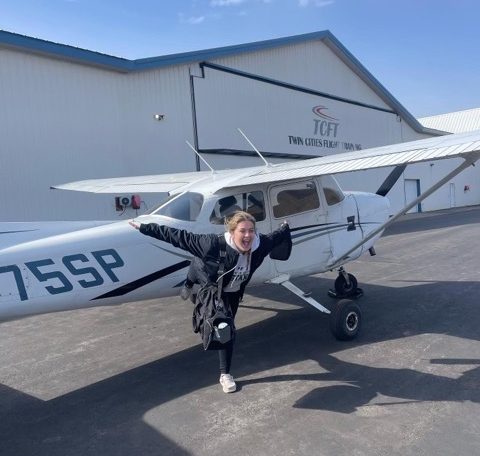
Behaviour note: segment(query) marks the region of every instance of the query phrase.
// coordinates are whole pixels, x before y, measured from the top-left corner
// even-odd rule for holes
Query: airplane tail
[[[12,246],[24,243],[65,233],[84,229],[112,223],[114,223],[110,221],[59,221],[53,222],[50,221],[46,222],[0,222],[0,252],[5,249]]]

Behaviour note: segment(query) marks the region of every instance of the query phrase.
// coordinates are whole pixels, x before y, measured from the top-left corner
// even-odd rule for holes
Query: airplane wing
[[[205,171],[201,172],[175,173],[172,174],[137,176],[77,181],[60,185],[55,185],[50,188],[54,189],[80,191],[94,193],[142,193],[149,192],[158,193],[171,192],[203,180],[211,176],[211,172]]]
[[[194,184],[207,181],[213,191],[223,188],[230,188],[242,185],[276,182],[305,177],[309,177],[410,164],[449,158],[474,156],[480,154],[480,130],[466,133],[454,134],[351,152],[273,165],[211,172],[207,171],[184,173],[89,180],[75,182],[51,187],[57,189],[72,190],[97,193],[125,193],[170,192],[185,189]]]
[[[405,165],[422,162],[459,157],[467,158],[467,156],[480,153],[480,130],[472,132],[455,134],[374,148],[310,159],[299,162],[291,162],[263,168],[254,175],[241,177],[241,181],[235,183],[235,185],[245,185],[280,181],[298,178],[335,174],[363,170],[401,165]]]

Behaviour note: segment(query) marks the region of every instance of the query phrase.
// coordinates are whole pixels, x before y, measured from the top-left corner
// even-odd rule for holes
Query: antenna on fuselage
[[[186,140],[187,145],[191,148],[194,152],[206,165],[214,174],[215,171],[209,164],[198,152],[189,142],[190,141]]]
[[[264,162],[267,167],[271,166],[271,165],[262,155],[254,145],[239,127],[237,129],[250,145],[254,150],[260,157]]]

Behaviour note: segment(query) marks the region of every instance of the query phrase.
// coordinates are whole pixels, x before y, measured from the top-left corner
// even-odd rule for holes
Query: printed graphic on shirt
[[[245,253],[247,254],[240,255],[231,280],[228,286],[226,291],[236,291],[240,289],[240,285],[245,281],[246,281],[250,272],[250,253]]]

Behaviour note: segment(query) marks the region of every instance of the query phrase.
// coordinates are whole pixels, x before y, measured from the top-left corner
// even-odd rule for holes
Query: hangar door
[[[405,179],[404,182],[405,206],[417,198],[420,194],[420,179]],[[419,203],[407,212],[410,213],[422,212],[421,203]]]

